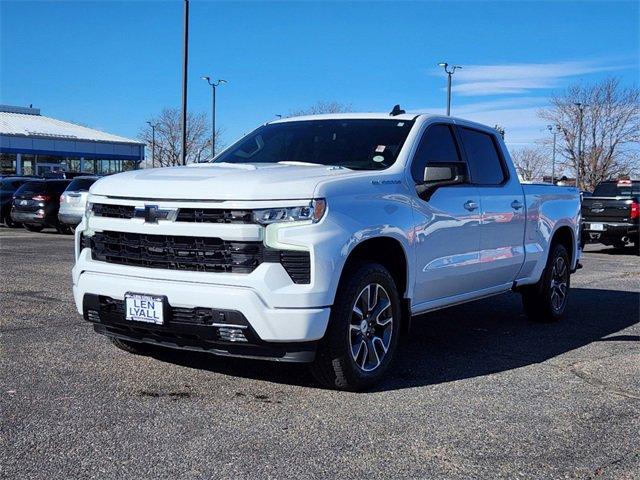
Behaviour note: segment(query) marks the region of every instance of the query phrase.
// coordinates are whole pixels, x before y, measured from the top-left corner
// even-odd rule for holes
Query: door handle
[[[516,200],[515,200],[511,203],[511,207],[516,210],[522,209],[523,205],[520,201]]]
[[[478,208],[478,204],[475,202],[470,200],[466,202],[463,204],[464,208],[470,211],[476,210]]]

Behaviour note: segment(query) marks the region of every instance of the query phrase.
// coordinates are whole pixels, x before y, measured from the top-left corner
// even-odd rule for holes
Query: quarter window
[[[412,164],[412,177],[416,183],[423,183],[425,167],[429,164],[440,163],[448,163],[461,161],[452,132],[449,126],[441,124],[428,127],[419,144]]]
[[[460,131],[473,183],[480,185],[497,185],[502,183],[505,179],[505,175],[493,136],[489,134],[475,130],[465,128],[461,128]]]

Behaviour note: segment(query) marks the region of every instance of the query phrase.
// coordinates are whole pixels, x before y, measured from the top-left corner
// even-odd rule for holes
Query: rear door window
[[[471,175],[471,179],[474,184],[481,185],[498,185],[504,182],[506,178],[505,171],[498,151],[496,142],[494,137],[490,134],[476,130],[462,127],[464,128],[459,128]]]

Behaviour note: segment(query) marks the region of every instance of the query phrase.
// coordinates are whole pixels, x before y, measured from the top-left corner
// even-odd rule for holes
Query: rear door
[[[421,308],[420,304],[471,292],[477,289],[477,279],[474,274],[479,253],[480,237],[480,201],[477,187],[470,184],[441,186],[428,198],[416,197],[414,237],[416,248],[416,281],[413,302],[418,312]],[[411,175],[416,185],[423,182],[425,166],[432,164],[454,162],[459,162],[462,170],[467,170],[451,125],[445,124],[431,124],[423,134],[411,164]]]
[[[514,281],[524,262],[524,239],[526,212],[523,189],[516,175],[512,175],[503,156],[499,141],[494,133],[477,129],[460,126],[458,130],[469,167],[471,182],[478,188],[481,208],[480,243],[480,259],[477,270],[478,282],[483,289],[491,289],[509,285]]]

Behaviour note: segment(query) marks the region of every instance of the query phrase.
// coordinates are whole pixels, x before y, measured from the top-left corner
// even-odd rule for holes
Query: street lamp
[[[188,50],[189,28],[189,0],[184,0],[183,9],[183,58],[182,81],[182,101],[181,124],[181,145],[182,165],[187,165],[187,119],[188,115],[187,110],[187,93],[188,71]]]
[[[152,129],[152,168],[156,167],[155,166],[155,128],[160,124],[154,124],[149,121],[147,121],[147,122]]]
[[[576,185],[580,190],[580,184],[582,177],[581,173],[582,167],[582,140],[583,126],[584,108],[590,105],[579,102],[575,102],[574,105],[578,107],[579,113],[579,122],[578,145],[578,157],[576,177]]]
[[[202,79],[207,81],[212,88],[212,131],[211,135],[212,153],[212,159],[215,155],[215,135],[216,99],[216,87],[223,83],[228,83],[226,80],[222,79],[212,82],[208,76],[203,76]]]
[[[556,150],[556,138],[558,133],[560,129],[558,125],[547,125],[547,129],[552,133],[553,137],[552,160],[552,168],[551,183],[555,185],[555,172]]]
[[[457,69],[462,69],[462,67],[458,65],[451,66],[446,62],[441,62],[437,65],[443,68],[445,72],[446,72],[448,76],[447,99],[447,116],[450,116],[451,106],[451,97],[452,77]]]

